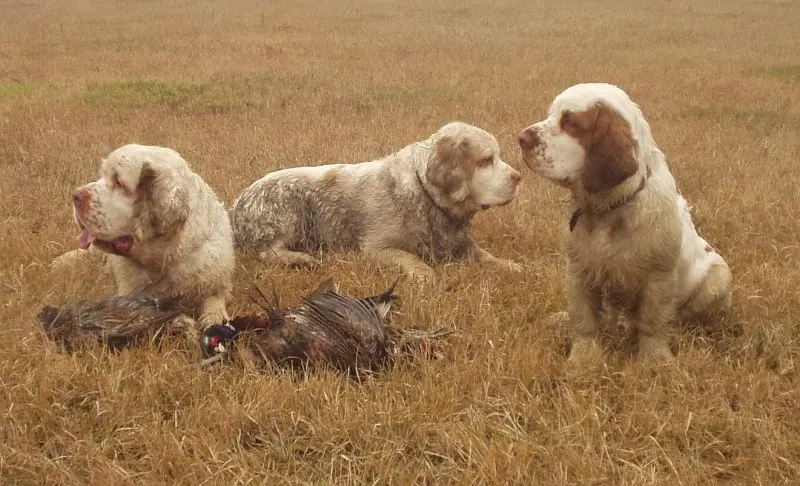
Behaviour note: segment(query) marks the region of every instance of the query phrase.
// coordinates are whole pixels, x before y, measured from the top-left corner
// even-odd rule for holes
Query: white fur
[[[477,168],[469,181],[469,192],[477,204],[490,207],[507,204],[516,197],[519,186],[517,182],[519,174],[515,169],[501,159],[499,145],[494,137],[489,136],[479,141],[487,146],[480,156],[493,159],[491,165]],[[320,181],[332,170],[340,172],[344,176],[357,179],[379,172],[382,165],[381,161],[372,161],[353,164],[332,164],[317,166],[286,168],[265,175],[265,180],[275,180],[287,177],[302,177],[315,181]],[[439,136],[463,137],[468,130],[460,124],[451,124],[439,132]]]
[[[649,125],[637,104],[630,100],[626,93],[615,86],[603,83],[585,83],[571,86],[558,95],[551,104],[547,118],[527,128],[537,133],[543,142],[536,150],[536,157],[524,157],[525,162],[535,173],[569,188],[574,187],[581,175],[586,155],[584,148],[571,136],[562,129],[559,122],[564,112],[584,112],[600,101],[612,108],[624,118],[631,126],[637,154],[647,156],[649,151],[658,150],[652,137]],[[674,181],[665,164],[655,164],[659,176]],[[640,170],[644,169],[644,157],[637,157]]]
[[[359,251],[398,263],[410,275],[431,275],[429,264],[461,259],[498,261],[507,267],[518,268],[516,264],[495,258],[472,241],[468,233],[471,218],[480,210],[509,203],[516,197],[520,174],[501,159],[499,146],[494,136],[479,128],[458,121],[443,126],[426,140],[414,143],[387,157],[369,162],[283,169],[267,174],[244,190],[234,203],[230,213],[236,241],[239,246],[253,251],[263,259],[273,259],[290,266],[305,266],[317,263],[308,253],[323,249],[336,252]]]
[[[679,263],[681,279],[678,286],[679,292],[678,298],[679,302],[686,302],[692,294],[694,294],[705,279],[713,265],[727,265],[721,255],[714,251],[704,238],[698,234],[691,218],[689,205],[681,195],[677,195],[676,201],[681,222],[682,232],[681,251]]]
[[[219,322],[227,318],[226,301],[231,291],[234,257],[231,227],[226,212],[212,189],[194,172],[177,152],[168,148],[130,144],[114,150],[102,162],[99,179],[78,188],[74,194],[74,218],[83,231],[82,236],[86,242],[89,234],[94,239],[92,246],[107,252],[105,259],[117,284],[117,294],[122,295],[148,286],[171,295],[179,295],[191,300],[204,323]],[[96,252],[76,250],[56,259],[56,265],[83,260],[82,256]],[[132,244],[118,243],[126,240]]]
[[[472,189],[472,193],[475,198],[477,203],[483,206],[497,206],[506,204],[515,198],[518,191],[519,185],[513,182],[512,175],[518,172],[496,155],[494,155],[494,160],[491,165],[477,168],[469,183]]]
[[[579,357],[594,348],[601,325],[597,301],[600,295],[612,295],[619,301],[627,302],[627,312],[639,337],[640,351],[654,357],[670,356],[666,343],[665,325],[675,316],[687,318],[719,310],[726,311],[730,304],[730,271],[726,262],[697,232],[692,221],[688,204],[678,192],[664,155],[655,144],[649,126],[640,109],[625,92],[613,85],[592,83],[572,86],[554,98],[547,118],[526,128],[520,135],[523,161],[536,173],[572,190],[574,204],[580,215],[568,235],[568,297],[571,319],[576,331],[571,358]],[[581,144],[560,126],[563,113],[586,112],[599,102],[617,112],[630,126],[637,169],[635,173],[611,189],[593,193],[584,187],[582,178],[588,154]]]

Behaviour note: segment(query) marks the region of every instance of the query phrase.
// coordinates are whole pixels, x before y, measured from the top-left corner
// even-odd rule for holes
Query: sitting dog
[[[523,161],[533,172],[571,190],[575,209],[570,219],[567,241],[567,276],[569,317],[575,329],[570,359],[579,360],[597,353],[603,303],[623,313],[637,337],[640,357],[659,361],[672,357],[668,342],[668,324],[676,317],[687,318],[727,311],[731,300],[731,273],[726,262],[697,232],[692,221],[688,204],[678,192],[664,155],[655,144],[648,124],[638,106],[618,87],[607,84],[579,84],[569,88],[554,98],[547,118],[528,127],[518,135]]]
[[[478,245],[468,234],[472,218],[478,211],[507,204],[515,198],[521,175],[500,158],[500,150],[496,139],[484,130],[464,123],[455,122],[443,126],[427,140],[411,144],[393,155],[372,162],[291,168],[270,173],[247,188],[236,200],[230,212],[235,241],[238,247],[253,251],[262,259],[272,259],[288,266],[309,266],[318,262],[307,253],[323,250],[337,252],[352,251],[365,252],[382,261],[394,262],[411,276],[429,276],[433,273],[429,265],[450,261],[491,261],[517,270],[518,264],[496,258]]]

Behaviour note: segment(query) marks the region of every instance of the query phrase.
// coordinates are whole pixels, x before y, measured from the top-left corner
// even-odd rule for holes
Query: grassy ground
[[[796,484],[800,479],[800,250],[798,167],[800,156],[800,4],[796,1],[539,1],[457,2],[412,0],[267,2],[191,0],[104,1],[95,0],[0,2],[0,329],[0,484],[386,484]],[[569,374],[564,366],[566,330],[546,317],[566,306],[559,232],[567,219],[558,203],[563,191],[527,173],[517,203],[479,215],[474,233],[489,251],[527,265],[521,276],[485,267],[446,266],[437,282],[399,287],[404,303],[397,324],[457,327],[444,361],[408,366],[359,386],[330,373],[299,380],[283,374],[264,375],[236,366],[205,373],[189,367],[197,357],[178,343],[109,355],[97,349],[64,356],[40,336],[33,316],[42,305],[108,295],[110,289],[86,268],[54,275],[45,264],[76,242],[69,206],[70,189],[95,177],[101,156],[129,141],[177,148],[228,204],[250,182],[277,167],[374,159],[429,135],[442,124],[458,118],[496,133],[508,162],[521,166],[515,143],[517,131],[542,118],[554,94],[582,80],[618,83],[643,107],[683,193],[692,201],[699,230],[728,259],[736,279],[732,321],[713,329],[680,331],[677,365],[654,373],[623,353],[610,353],[604,368]],[[382,291],[395,274],[356,257],[336,254],[315,272],[288,271],[241,258],[231,312],[249,312],[248,289],[274,282],[289,303],[332,275],[349,294]]]

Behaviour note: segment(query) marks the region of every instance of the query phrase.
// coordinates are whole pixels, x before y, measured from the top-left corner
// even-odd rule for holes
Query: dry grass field
[[[53,0],[0,1],[0,336],[0,484],[622,484],[798,484],[800,480],[800,125],[800,2],[789,0],[512,1],[376,0],[371,1]],[[565,367],[566,330],[547,316],[566,307],[560,235],[567,218],[559,200],[565,192],[526,171],[518,201],[478,216],[474,234],[490,252],[525,264],[521,275],[485,266],[445,266],[433,282],[399,284],[403,304],[394,319],[398,326],[456,327],[440,361],[409,362],[390,373],[358,384],[330,372],[299,379],[285,373],[260,373],[236,364],[203,371],[193,368],[198,353],[180,342],[110,354],[98,348],[67,355],[42,338],[34,317],[41,306],[109,296],[111,289],[91,267],[52,272],[47,262],[77,243],[69,202],[73,187],[96,178],[101,156],[127,142],[167,145],[179,151],[228,204],[250,182],[279,167],[375,159],[425,137],[450,120],[464,120],[496,133],[508,163],[521,166],[515,134],[544,115],[554,94],[583,80],[617,83],[641,104],[682,191],[693,204],[698,229],[728,259],[736,279],[731,320],[703,329],[679,329],[676,363],[658,370],[643,365],[624,350],[608,353],[604,366],[578,371]],[[397,273],[353,255],[329,255],[317,271],[286,270],[240,256],[231,313],[254,311],[247,297],[254,285],[277,288],[289,304],[331,275],[349,295],[383,291]]]

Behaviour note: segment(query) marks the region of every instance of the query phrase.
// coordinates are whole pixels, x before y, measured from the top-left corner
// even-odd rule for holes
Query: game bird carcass
[[[378,372],[391,366],[398,355],[417,352],[426,355],[438,355],[439,340],[453,331],[441,328],[433,331],[401,330],[390,324],[390,311],[398,299],[393,286],[381,294],[364,298],[355,298],[336,293],[332,280],[323,283],[297,306],[281,307],[276,293],[271,302],[259,291],[260,301],[255,302],[264,310],[261,314],[235,317],[226,324],[208,327],[203,336],[203,348],[210,361],[216,361],[225,356],[236,356],[260,363],[272,363],[294,369],[304,369],[322,366],[329,367],[356,377],[363,373]]]
[[[263,365],[269,363],[293,369],[328,367],[356,376],[363,373],[380,371],[392,365],[397,355],[412,353],[438,357],[439,340],[453,331],[441,328],[432,332],[392,327],[390,312],[398,300],[393,286],[383,293],[365,298],[355,298],[336,293],[332,280],[327,280],[295,306],[281,306],[275,291],[271,303],[259,289],[257,298],[251,299],[262,309],[260,313],[235,317],[224,324],[209,326],[199,339],[206,365],[228,358],[241,359]],[[105,300],[85,301],[73,306],[63,307],[45,306],[37,316],[47,336],[68,352],[97,342],[115,350],[156,341],[166,335],[183,334],[186,338],[193,335],[195,327],[180,299],[146,290]]]

